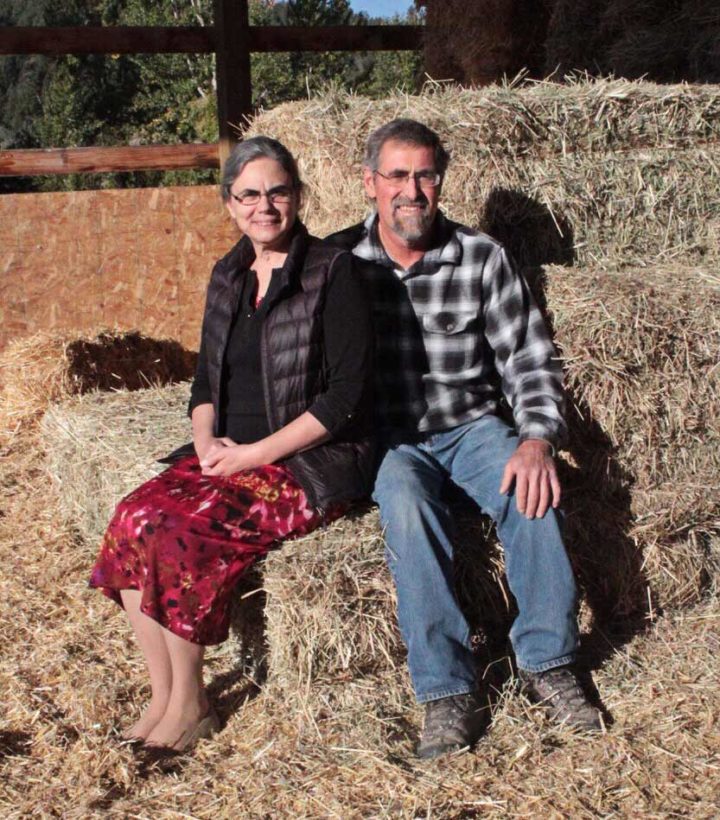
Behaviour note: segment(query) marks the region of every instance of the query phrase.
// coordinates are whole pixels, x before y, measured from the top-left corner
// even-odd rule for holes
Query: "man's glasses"
[[[293,190],[285,187],[277,187],[265,193],[249,189],[236,194],[231,191],[229,192],[231,197],[240,204],[246,206],[252,206],[258,204],[264,195],[272,205],[281,204],[285,204],[291,201],[293,197]]]
[[[412,176],[416,183],[421,189],[431,189],[437,187],[440,183],[443,177],[440,173],[433,171],[422,171],[411,174],[410,172],[399,170],[391,171],[388,175],[377,170],[374,172],[384,178],[391,186],[399,189],[404,187]]]

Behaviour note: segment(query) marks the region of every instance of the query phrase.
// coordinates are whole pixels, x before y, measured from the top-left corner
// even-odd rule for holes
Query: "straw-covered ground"
[[[607,661],[595,671],[595,680],[614,723],[606,734],[589,740],[547,726],[541,714],[507,688],[495,700],[492,727],[474,753],[428,764],[412,757],[412,740],[422,716],[410,699],[403,668],[321,681],[300,702],[291,702],[270,683],[258,697],[251,682],[238,673],[234,656],[221,649],[211,653],[207,675],[226,728],[213,740],[201,744],[194,756],[165,771],[144,767],[114,741],[111,731],[139,709],[147,693],[138,655],[120,611],[84,586],[94,550],[79,543],[59,521],[50,501],[51,491],[35,442],[22,437],[0,468],[5,513],[0,519],[0,557],[3,567],[0,595],[1,687],[4,708],[0,714],[0,814],[4,817],[340,817],[672,817],[716,818],[720,769],[720,710],[716,694],[720,663],[720,607],[714,598],[650,621],[632,640],[602,646]]]
[[[103,334],[77,355],[72,337],[30,338],[1,353],[0,565],[0,692],[0,817],[238,817],[717,817],[720,774],[720,708],[716,694],[720,663],[720,428],[718,421],[720,327],[718,141],[720,89],[603,81],[557,89],[544,83],[528,89],[438,90],[416,99],[400,96],[378,103],[340,96],[285,106],[261,116],[253,127],[280,136],[303,160],[311,227],[320,233],[339,228],[364,213],[357,179],[362,144],[369,128],[395,115],[417,116],[447,134],[455,162],[445,192],[451,216],[487,227],[508,243],[530,276],[566,361],[571,439],[562,457],[569,545],[582,590],[582,657],[599,691],[609,731],[591,739],[558,730],[514,691],[506,637],[513,605],[503,578],[502,555],[484,523],[458,498],[458,589],[476,633],[478,659],[488,706],[488,731],[475,752],[429,764],[411,755],[422,714],[412,701],[375,510],[368,508],[270,555],[261,573],[262,590],[246,584],[239,592],[233,639],[209,654],[208,677],[225,729],[192,756],[163,769],[141,763],[115,742],[115,731],[136,715],[148,695],[140,659],[121,610],[85,586],[100,534],[116,500],[159,467],[153,460],[188,438],[187,383],[187,352],[135,341]],[[167,385],[138,390],[148,380]]]

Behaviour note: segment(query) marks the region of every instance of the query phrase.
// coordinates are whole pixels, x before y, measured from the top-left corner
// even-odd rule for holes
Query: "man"
[[[385,531],[387,560],[397,589],[398,617],[416,697],[427,709],[417,754],[430,758],[474,744],[483,728],[468,626],[454,593],[451,514],[441,490],[448,479],[464,490],[494,520],[504,549],[507,577],[520,611],[509,632],[521,680],[530,698],[548,705],[550,716],[582,730],[600,729],[599,713],[587,701],[571,669],[577,647],[576,592],[572,571],[563,545],[558,509],[561,491],[553,459],[556,446],[565,433],[561,368],[531,293],[500,245],[484,234],[450,221],[438,209],[441,187],[449,158],[436,133],[416,121],[399,118],[376,130],[368,139],[364,164],[364,188],[376,207],[366,221],[332,236],[330,240],[354,251],[371,286],[376,337],[376,401],[382,452],[374,492]],[[503,397],[513,411],[514,430],[497,415]]]

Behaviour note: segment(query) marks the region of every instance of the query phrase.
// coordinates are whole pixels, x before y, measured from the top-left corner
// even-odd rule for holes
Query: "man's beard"
[[[407,197],[401,197],[393,203],[393,232],[406,241],[418,241],[426,236],[432,224],[432,218],[429,212],[429,203],[425,200],[412,200]],[[422,207],[424,209],[413,214],[407,214],[399,215],[398,208],[406,205],[413,205]]]

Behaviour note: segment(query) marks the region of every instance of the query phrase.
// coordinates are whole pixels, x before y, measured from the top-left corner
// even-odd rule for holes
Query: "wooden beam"
[[[77,26],[73,27],[0,27],[0,55],[35,54],[55,55],[60,54],[85,54],[92,53],[103,54],[158,53],[211,53],[215,50],[213,29],[208,27],[135,27],[115,26],[109,27]]]
[[[219,131],[219,159],[222,166],[240,135],[236,129],[243,126],[245,119],[252,114],[252,99],[250,61],[251,41],[249,21],[248,0],[214,0],[214,23],[216,54],[216,77]]]
[[[15,150],[0,151],[0,176],[12,176],[152,170],[170,170],[200,168],[218,168],[218,144],[185,144],[180,145],[125,146],[121,147],[92,147],[57,149]]]
[[[215,51],[215,29],[211,27],[103,27],[81,26],[77,27],[0,27],[0,55],[37,54],[49,55],[98,53],[115,54],[146,53],[211,53]],[[405,50],[421,49],[424,26],[391,25],[385,26],[369,25],[365,26],[291,27],[271,26],[250,26],[247,38],[250,52],[295,52]],[[234,12],[231,19],[235,18],[235,4],[229,4]]]
[[[302,27],[258,26],[250,28],[251,37],[250,46],[252,52],[304,52],[353,51],[415,50],[422,48],[424,26],[396,25],[367,25],[365,26],[322,26]]]

